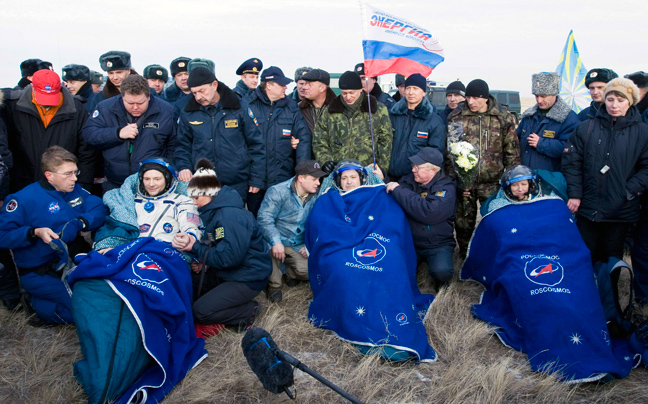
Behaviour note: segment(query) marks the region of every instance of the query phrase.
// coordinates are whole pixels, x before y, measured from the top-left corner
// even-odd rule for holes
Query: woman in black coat
[[[190,236],[183,237],[178,234],[171,245],[182,251],[191,251],[195,256],[200,258],[202,265],[192,265],[195,294],[192,308],[196,325],[196,332],[198,337],[215,335],[222,328],[222,324],[238,326],[239,331],[245,331],[251,327],[257,315],[259,305],[254,299],[266,286],[273,269],[268,247],[264,239],[260,228],[253,215],[244,208],[244,203],[240,196],[233,188],[222,186],[216,176],[213,165],[209,160],[201,159],[197,164],[197,169],[188,186],[187,192],[193,199],[205,228],[202,242],[197,242]]]
[[[594,118],[581,123],[570,139],[563,154],[562,171],[567,181],[568,205],[570,211],[576,215],[578,227],[585,243],[591,251],[593,262],[606,261],[612,256],[622,259],[624,243],[629,224],[638,221],[640,206],[640,197],[648,184],[648,126],[642,122],[636,104],[639,100],[639,89],[631,80],[618,78],[608,82],[605,92],[604,105]]]

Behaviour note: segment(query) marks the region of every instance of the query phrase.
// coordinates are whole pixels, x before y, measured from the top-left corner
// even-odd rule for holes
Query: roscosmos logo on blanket
[[[564,269],[558,260],[561,258],[556,255],[552,256],[547,256],[543,254],[537,255],[524,255],[520,258],[526,261],[524,268],[526,278],[533,283],[542,287],[530,290],[532,296],[544,293],[563,293],[570,294],[571,290],[564,287],[555,287],[563,281],[564,277]]]
[[[353,249],[353,255],[355,260],[361,265],[372,265],[382,260],[386,255],[386,249],[381,243],[378,238],[385,240],[383,237],[375,233],[373,233],[368,237],[359,245]]]
[[[157,284],[160,284],[168,281],[168,278],[160,266],[145,254],[141,253],[136,258],[132,265],[133,272],[139,279]]]
[[[525,264],[525,275],[530,281],[536,284],[546,286],[554,286],[559,284],[563,280],[564,272],[562,265],[556,260],[560,258],[556,256],[546,256],[541,254],[534,256],[530,255],[522,256],[523,259],[529,259]]]
[[[357,263],[350,262],[346,262],[346,266],[354,267],[378,272],[382,272],[383,268],[374,266],[386,257],[387,251],[383,243],[389,243],[390,240],[376,233],[372,233],[364,239],[362,243],[354,247],[352,253],[354,259]]]

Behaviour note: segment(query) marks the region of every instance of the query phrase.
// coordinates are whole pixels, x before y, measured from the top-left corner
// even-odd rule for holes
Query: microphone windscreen
[[[247,331],[242,340],[242,347],[243,353],[251,369],[255,373],[265,389],[276,394],[283,392],[284,387],[292,386],[294,382],[292,367],[287,363],[280,360],[275,353],[279,349],[268,332],[261,328],[254,327]]]

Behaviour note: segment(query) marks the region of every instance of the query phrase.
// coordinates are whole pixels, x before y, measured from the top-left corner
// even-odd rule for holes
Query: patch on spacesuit
[[[59,202],[53,202],[49,205],[48,209],[50,213],[56,213],[60,211],[60,207],[58,203]]]
[[[140,225],[140,231],[141,233],[145,233],[149,231],[151,226],[148,224],[144,224]]]
[[[12,212],[16,210],[18,206],[17,200],[13,199],[6,205],[6,211],[8,212]]]
[[[231,120],[224,120],[225,128],[237,128],[238,126],[238,121],[237,119],[233,119]]]
[[[215,240],[223,239],[225,236],[224,227],[217,227],[214,232],[214,236]]]
[[[165,223],[163,226],[163,228],[164,232],[169,233],[171,233],[173,230],[173,225],[169,223]]]
[[[198,215],[190,212],[188,213],[187,214],[187,220],[192,223],[200,225],[200,219]]]
[[[82,197],[78,197],[68,202],[71,207],[75,207],[80,205],[84,202],[83,201]]]

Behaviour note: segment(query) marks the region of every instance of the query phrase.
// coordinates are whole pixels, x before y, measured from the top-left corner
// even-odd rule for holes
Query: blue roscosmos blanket
[[[416,283],[416,256],[407,219],[399,206],[385,191],[385,185],[363,186],[341,196],[334,188],[319,197],[309,216],[306,228],[306,245],[310,253],[309,262],[309,277],[314,297],[309,309],[309,317],[314,325],[334,331],[341,339],[364,346],[384,346],[406,351],[421,361],[433,361],[437,358],[434,350],[430,347],[422,320],[434,296],[421,294]]]
[[[497,327],[496,333],[506,345],[526,353],[534,370],[559,372],[561,380],[575,383],[598,380],[608,373],[620,378],[627,376],[633,365],[633,356],[624,345],[610,339],[603,310],[595,282],[589,251],[583,242],[566,204],[560,198],[540,198],[529,202],[507,205],[486,215],[476,229],[470,244],[468,256],[461,272],[461,280],[473,279],[485,287],[481,302],[472,308],[475,316]]]
[[[104,279],[126,304],[139,325],[143,343],[146,350],[155,362],[116,402],[127,403],[137,395],[139,403],[151,403],[161,401],[186,374],[190,370],[207,356],[203,339],[196,339],[191,307],[192,297],[192,286],[189,267],[179,253],[168,244],[148,238],[141,238],[110,251],[104,255],[94,251],[87,255],[80,257],[79,265],[68,275],[68,281],[73,288],[74,282],[89,278],[97,278]]]

